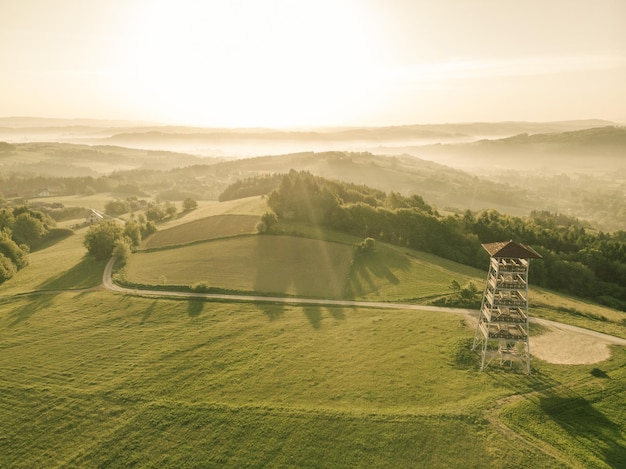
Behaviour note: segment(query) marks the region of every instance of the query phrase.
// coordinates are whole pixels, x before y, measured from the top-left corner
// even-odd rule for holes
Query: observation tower
[[[481,350],[481,370],[488,366],[494,358],[499,358],[501,365],[507,363],[511,366],[513,361],[519,361],[525,367],[526,373],[530,374],[529,324],[528,309],[528,279],[529,259],[543,257],[531,248],[520,243],[510,241],[481,244],[490,256],[490,265],[475,334],[472,350]]]

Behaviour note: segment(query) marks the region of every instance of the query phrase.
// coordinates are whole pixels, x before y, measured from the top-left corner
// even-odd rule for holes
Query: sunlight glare
[[[125,80],[130,80],[131,99],[155,115],[197,125],[209,125],[218,122],[234,126],[297,126],[319,121],[332,121],[333,111],[357,104],[370,87],[367,78],[377,60],[373,22],[355,2],[291,2],[277,0],[261,4],[252,0],[225,2],[186,1],[145,1],[137,11],[138,20],[128,37]]]

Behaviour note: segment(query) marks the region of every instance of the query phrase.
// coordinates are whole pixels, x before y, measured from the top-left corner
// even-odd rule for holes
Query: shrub
[[[193,292],[200,293],[205,293],[209,292],[211,287],[206,283],[204,282],[199,282],[192,285],[191,289]]]
[[[355,247],[357,254],[363,254],[361,253],[371,252],[374,248],[375,243],[375,239],[370,237],[369,237],[367,238],[366,238],[362,241],[356,244]]]
[[[198,204],[194,199],[190,198],[186,198],[183,202],[183,210],[186,211],[190,211],[196,209],[198,206]]]
[[[116,241],[113,250],[112,254],[116,257],[121,266],[126,264],[130,256],[131,252],[131,241],[127,238],[124,237]]]
[[[7,257],[0,253],[0,284],[14,276],[17,271],[16,265]]]
[[[260,221],[256,223],[255,228],[256,232],[260,234],[265,234],[267,231],[267,225],[262,221]]]

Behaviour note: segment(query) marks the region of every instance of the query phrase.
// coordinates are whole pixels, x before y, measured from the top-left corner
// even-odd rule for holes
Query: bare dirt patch
[[[552,329],[539,336],[534,337],[530,336],[530,347],[531,355],[547,362],[555,364],[564,364],[568,365],[585,364],[591,364],[601,362],[610,358],[611,352],[608,341],[600,338],[581,333],[576,332]]]

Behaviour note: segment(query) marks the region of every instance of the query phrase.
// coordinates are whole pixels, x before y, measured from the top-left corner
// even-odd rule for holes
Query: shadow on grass
[[[157,303],[157,299],[151,303],[151,304],[144,312],[144,313],[139,324],[143,324],[148,321],[150,317],[154,311]]]
[[[45,249],[54,245],[65,239],[70,236],[74,235],[74,231],[70,229],[60,228],[53,228],[48,232],[47,236],[35,243],[31,247],[31,252],[34,252]]]
[[[578,396],[547,396],[540,398],[539,404],[542,411],[576,440],[593,445],[593,451],[602,452],[604,462],[611,467],[617,468],[622,467],[626,458],[626,448],[623,444],[620,425],[616,424],[599,411],[585,398]],[[594,442],[601,442],[601,445],[595,445]]]
[[[403,255],[388,249],[374,249],[373,251],[364,253],[360,255],[355,256],[350,272],[348,281],[346,287],[346,298],[356,298],[362,295],[376,290],[385,283],[396,285],[400,283],[400,280],[393,271],[404,270],[410,268],[410,261]]]
[[[262,303],[257,304],[258,309],[266,315],[270,321],[274,321],[280,319],[284,315],[285,309],[285,305],[281,304]]]
[[[308,306],[302,307],[305,315],[314,329],[319,329],[321,326],[322,316],[322,312],[320,307],[316,305]]]
[[[321,327],[323,318],[323,311],[325,310],[336,320],[345,320],[345,314],[342,307],[323,307],[319,305],[310,305],[308,306],[303,306],[302,311],[313,328],[318,329]],[[276,303],[277,304],[269,303],[260,303],[255,306],[267,316],[270,321],[276,321],[282,318],[285,312],[285,305]]]
[[[607,379],[611,379],[609,375],[604,371],[598,368],[593,368],[590,373],[593,376],[599,378]]]
[[[102,277],[106,261],[97,261],[89,256],[85,256],[80,262],[68,270],[59,274],[55,277],[50,278],[37,287],[38,290],[64,290],[68,289],[75,290],[95,287],[100,285],[102,281]]]
[[[526,402],[530,409],[538,409],[530,412],[512,413],[510,418],[513,425],[523,428],[533,428],[551,445],[559,441],[563,444],[567,441],[560,436],[538,430],[547,419],[557,424],[573,443],[570,444],[581,454],[592,454],[609,467],[622,468],[626,457],[626,447],[623,442],[622,426],[610,420],[606,413],[601,412],[596,405],[573,389],[568,388],[564,383],[534,368],[530,376],[519,373],[510,373],[503,370],[491,369],[488,375],[504,388],[514,389],[520,395],[529,393]]]
[[[190,317],[197,317],[203,312],[206,302],[202,300],[192,299],[191,298],[188,302],[187,313]]]
[[[324,307],[317,305],[311,305],[303,308],[304,313],[309,321],[313,328],[318,329],[321,327],[323,316],[323,311],[326,310],[326,312],[336,320],[345,320],[345,314],[342,307]]]
[[[38,311],[48,307],[52,304],[53,298],[57,295],[44,294],[36,295],[31,296],[29,301],[24,305],[9,313],[9,318],[10,320],[9,327],[13,327],[31,318]]]

